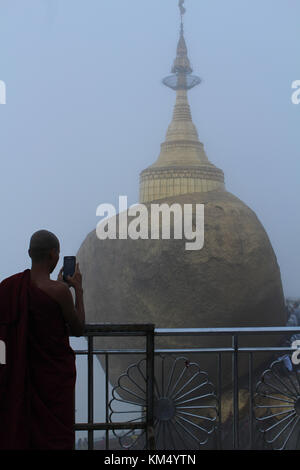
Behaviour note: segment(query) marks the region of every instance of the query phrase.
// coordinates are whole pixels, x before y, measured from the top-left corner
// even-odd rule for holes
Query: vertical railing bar
[[[250,450],[252,450],[253,444],[253,434],[254,430],[253,427],[253,355],[251,351],[249,354],[249,414],[250,438]]]
[[[94,337],[90,334],[88,337],[88,424],[92,424],[94,420],[94,385],[93,354],[93,341]],[[93,450],[94,446],[94,430],[88,430],[88,450]]]
[[[109,377],[108,379],[109,373],[109,360],[107,352],[105,355],[105,372],[106,370],[105,379],[105,387],[106,407],[106,423],[110,422],[109,421],[108,409],[109,397]],[[109,450],[109,432],[108,428],[105,432],[106,438],[105,436],[106,446],[106,450]]]
[[[76,420],[76,386],[74,387],[73,396],[74,415],[73,422],[75,426]],[[74,444],[73,449],[76,450],[76,431],[74,431]]]
[[[222,358],[221,353],[218,353],[217,358],[218,356],[218,418],[219,422],[218,427],[218,448],[221,449],[222,447]]]
[[[234,449],[239,449],[239,395],[238,372],[238,336],[233,334],[232,339],[232,346],[234,350],[233,353],[233,445]]]
[[[146,368],[147,378],[146,397],[147,401],[146,420],[146,435],[147,449],[151,450],[155,449],[154,428],[153,423],[154,425],[154,325],[151,331],[147,331],[146,336]]]

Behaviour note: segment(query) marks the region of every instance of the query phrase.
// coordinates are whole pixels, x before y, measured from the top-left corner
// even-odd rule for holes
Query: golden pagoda
[[[225,189],[224,182],[224,172],[209,161],[204,150],[203,143],[199,142],[198,132],[192,120],[187,91],[201,83],[201,79],[193,75],[184,36],[183,19],[184,10],[182,7],[181,14],[180,36],[177,48],[177,54],[170,75],[163,80],[164,85],[176,91],[176,101],[173,114],[173,118],[168,128],[165,142],[161,144],[161,152],[156,162],[140,173],[140,202],[145,203],[167,197],[196,192],[204,192],[219,189]]]
[[[152,201],[158,201],[162,204],[191,204],[194,212],[195,204],[203,204],[205,211],[205,239],[203,248],[195,251],[185,250],[185,239],[135,239],[118,237],[102,240],[97,237],[96,230],[91,231],[82,243],[77,255],[83,276],[86,318],[88,322],[139,323],[154,323],[157,328],[197,328],[283,326],[286,321],[286,316],[280,272],[276,256],[266,232],[253,210],[237,197],[225,189],[223,171],[215,166],[208,160],[192,119],[187,96],[188,90],[199,84],[201,80],[193,75],[185,43],[182,17],[183,9],[181,0],[181,26],[176,58],[172,70],[172,75],[162,80],[165,85],[176,91],[176,101],[172,121],[168,129],[165,142],[161,146],[161,152],[156,162],[140,173],[140,202],[150,209]],[[224,338],[198,337],[179,338],[174,336],[156,338],[156,347],[175,349],[186,347],[190,348],[211,347],[224,347]],[[139,357],[125,354],[111,365],[110,379],[114,384],[133,362],[138,362]],[[132,347],[131,339],[111,339],[95,337],[95,346],[103,348],[109,344],[109,348]],[[212,380],[217,382],[215,358],[191,355],[192,360],[199,361]],[[222,372],[222,387],[231,387],[231,357],[223,359]],[[254,369],[270,357],[268,353],[258,356],[254,361]],[[239,366],[242,375],[248,368],[248,357],[242,356]],[[270,338],[269,344],[265,339],[264,346],[277,346],[278,339]],[[252,346],[259,345],[260,337],[253,341]],[[136,339],[135,347],[144,347]],[[104,358],[100,355],[99,359],[104,365]],[[149,210],[149,227],[152,223]]]

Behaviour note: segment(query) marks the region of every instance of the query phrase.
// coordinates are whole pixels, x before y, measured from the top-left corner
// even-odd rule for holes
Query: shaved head
[[[30,241],[29,249],[28,251],[29,255],[33,262],[40,262],[46,259],[50,252],[50,251],[54,249],[58,251],[60,250],[60,246],[58,238],[51,232],[46,230],[39,230],[32,235]]]

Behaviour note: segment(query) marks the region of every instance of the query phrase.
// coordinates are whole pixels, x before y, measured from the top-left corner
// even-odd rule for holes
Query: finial
[[[179,0],[179,5],[181,20],[181,34],[183,34],[183,15],[185,14],[186,10],[184,6],[183,7],[185,0]]]
[[[163,80],[163,84],[172,89],[175,90],[183,89],[188,90],[192,88],[201,83],[201,79],[197,76],[191,75],[192,70],[188,56],[188,53],[183,31],[183,16],[186,11],[184,4],[185,0],[179,0],[179,6],[181,18],[181,25],[180,36],[179,41],[177,47],[177,55],[173,66],[171,71],[173,75],[167,77]]]
[[[183,15],[185,14],[186,10],[184,6],[183,7],[185,0],[179,0],[179,6],[181,18],[181,22],[183,22]]]

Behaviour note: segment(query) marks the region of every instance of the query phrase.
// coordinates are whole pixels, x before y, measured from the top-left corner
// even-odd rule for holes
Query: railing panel
[[[124,439],[119,437],[121,448],[131,447],[128,442],[132,443],[133,448],[176,450],[179,445],[185,445],[187,449],[260,448],[300,448],[300,367],[291,363],[291,355],[295,350],[285,344],[267,346],[267,339],[276,335],[282,340],[282,335],[288,337],[300,332],[298,327],[205,328],[155,329],[153,324],[132,325],[88,324],[85,331],[88,343],[87,350],[75,351],[78,356],[86,354],[88,375],[87,423],[75,423],[75,431],[87,431],[89,450],[94,448],[94,431],[104,430],[105,449],[109,449],[112,435],[123,432]],[[136,419],[113,423],[109,390],[111,378],[110,370],[112,358],[120,355],[140,357],[124,374],[136,388],[128,391],[124,385],[122,391],[134,397],[124,402],[137,406]],[[94,354],[104,356],[105,384],[105,422],[94,422]],[[115,337],[145,337],[145,348],[96,349],[94,340],[96,336]],[[176,337],[177,348],[155,347],[155,340],[160,338],[160,343],[167,337]],[[198,347],[180,347],[180,337],[199,337]],[[224,364],[231,358],[231,386],[224,386]],[[267,353],[272,355],[272,360],[261,370],[255,366],[255,361]],[[141,400],[140,384],[129,375],[135,373],[144,378],[145,400]],[[231,340],[227,346],[213,346],[216,337]],[[208,373],[201,367],[207,357],[213,358]],[[210,338],[211,344],[206,343],[205,347],[200,346],[202,337]],[[260,338],[261,346],[255,343],[256,337]],[[248,365],[241,371],[240,363]],[[246,336],[248,344],[241,345]]]
[[[86,423],[75,423],[75,431],[87,431],[88,434],[87,445],[88,450],[94,450],[94,431],[99,430],[105,431],[105,448],[109,450],[110,435],[110,431],[134,429],[135,430],[141,429],[145,431],[147,436],[147,445],[149,449],[154,448],[153,413],[153,390],[154,368],[154,325],[150,324],[137,324],[139,325],[125,324],[114,325],[106,324],[90,324],[86,326],[84,335],[87,337],[88,346],[87,350],[81,350],[75,351],[76,356],[87,355],[88,383],[88,396],[87,400],[88,418]],[[127,423],[121,422],[113,423],[109,421],[109,359],[110,355],[118,355],[120,354],[140,354],[145,355],[147,367],[147,391],[146,404],[147,414],[146,419],[142,422]],[[94,356],[101,354],[105,355],[105,422],[95,423],[94,420]],[[145,341],[146,345],[144,350],[106,350],[94,349],[94,338],[98,336],[117,337],[138,336],[145,337]]]

